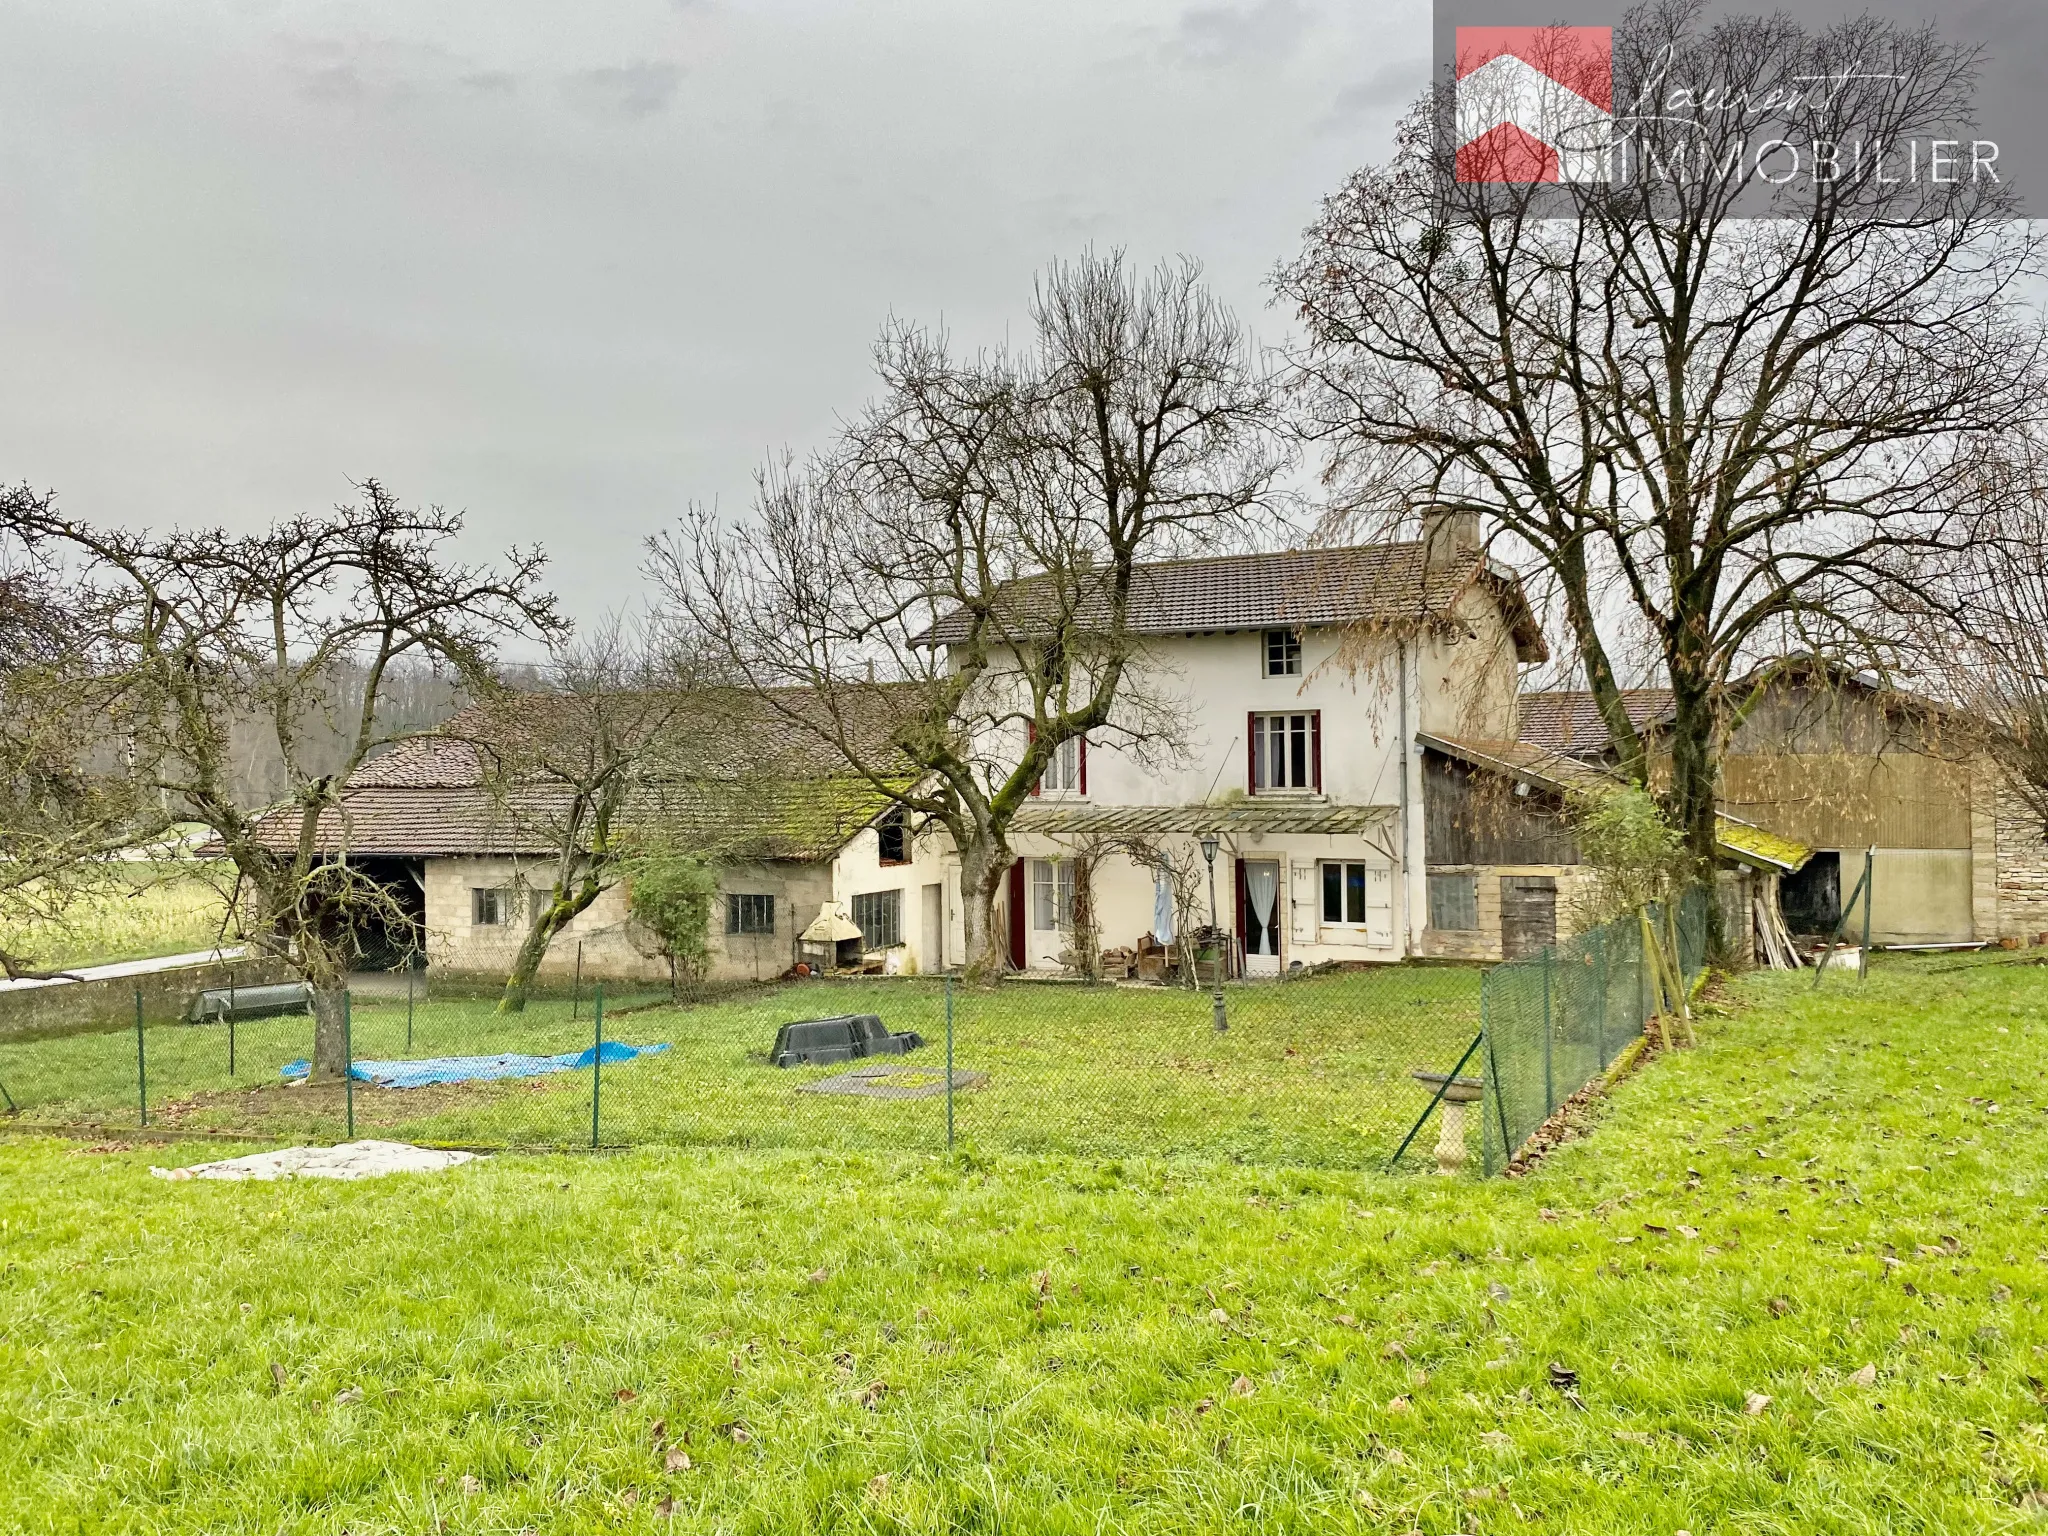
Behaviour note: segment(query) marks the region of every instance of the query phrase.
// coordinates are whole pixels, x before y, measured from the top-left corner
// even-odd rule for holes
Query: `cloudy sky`
[[[639,543],[693,498],[743,510],[753,467],[776,446],[813,447],[864,397],[869,342],[888,313],[946,322],[967,341],[997,340],[1021,322],[1033,271],[1051,256],[1120,244],[1144,260],[1188,252],[1266,338],[1284,332],[1263,280],[1349,168],[1387,153],[1393,120],[1426,76],[1424,5],[1313,0],[611,0],[599,7],[512,0],[177,0],[7,0],[0,21],[0,479],[56,488],[74,515],[139,523],[208,520],[243,526],[347,497],[349,477],[380,475],[408,499],[467,508],[478,550],[538,538],[555,557],[557,586],[583,616],[639,598]]]

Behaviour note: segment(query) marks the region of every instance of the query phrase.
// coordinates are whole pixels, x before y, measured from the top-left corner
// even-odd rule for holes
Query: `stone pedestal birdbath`
[[[1435,1149],[1438,1175],[1456,1176],[1469,1158],[1466,1147],[1466,1107],[1481,1100],[1484,1085],[1482,1079],[1467,1077],[1452,1077],[1446,1074],[1416,1069],[1411,1072],[1411,1077],[1433,1090],[1441,1088],[1440,1134]]]

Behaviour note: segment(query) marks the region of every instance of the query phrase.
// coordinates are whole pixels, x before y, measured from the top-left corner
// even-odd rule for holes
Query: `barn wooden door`
[[[1557,894],[1556,880],[1552,877],[1504,876],[1501,880],[1501,930],[1503,959],[1511,960],[1535,953],[1555,943],[1557,934],[1556,912]]]

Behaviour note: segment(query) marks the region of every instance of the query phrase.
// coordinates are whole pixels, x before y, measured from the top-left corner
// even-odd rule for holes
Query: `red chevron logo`
[[[1458,27],[1456,33],[1457,126],[1456,179],[1460,182],[1598,182],[1612,179],[1612,28],[1550,26],[1546,27]]]

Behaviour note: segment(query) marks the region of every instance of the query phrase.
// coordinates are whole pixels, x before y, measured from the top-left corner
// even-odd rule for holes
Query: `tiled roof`
[[[1430,569],[1419,542],[1229,555],[1151,563],[1136,568],[1127,626],[1137,634],[1167,634],[1275,627],[1303,628],[1422,623],[1448,614],[1458,597],[1475,583],[1486,585],[1504,606],[1522,661],[1543,660],[1548,650],[1517,577],[1479,554]],[[1051,577],[1034,575],[1001,588],[994,616],[1000,625],[1027,635],[1035,624],[1071,606],[1083,626],[1107,621],[1108,601],[1100,589],[1063,602]],[[971,632],[968,614],[957,609],[939,619],[922,638],[932,644],[957,644]]]
[[[790,715],[808,700],[792,690],[771,702],[740,693],[706,701],[711,727],[692,734],[713,744],[696,747],[689,774],[651,780],[627,808],[627,817],[683,833],[689,841],[733,858],[808,859],[827,857],[883,810],[887,797],[850,771],[845,758]],[[486,741],[499,741],[555,712],[574,714],[558,695],[528,694],[465,710],[431,734],[409,739],[364,764],[351,776],[340,806],[323,814],[316,839],[321,850],[368,857],[504,856],[549,853],[570,802],[566,787],[536,780],[504,794],[485,786]],[[901,688],[859,684],[844,711],[862,753],[882,753]],[[265,819],[264,841],[281,850],[297,845],[298,820],[287,808]]]
[[[1577,757],[1598,757],[1610,748],[1610,735],[1590,692],[1555,691],[1524,694],[1520,701],[1519,736],[1523,743]],[[1673,697],[1669,689],[1622,690],[1623,704],[1638,731],[1666,722],[1672,714]]]

